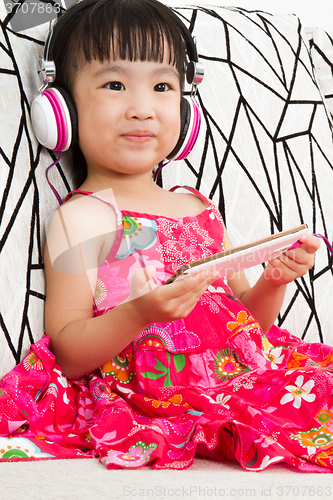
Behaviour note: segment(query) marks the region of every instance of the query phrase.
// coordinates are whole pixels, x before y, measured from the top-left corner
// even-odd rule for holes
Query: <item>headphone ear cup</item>
[[[174,149],[167,157],[168,160],[181,160],[186,158],[192,150],[197,140],[199,134],[201,121],[201,116],[199,108],[195,100],[191,98],[187,98],[183,96],[181,104],[181,123],[179,139]]]
[[[31,108],[31,119],[34,132],[37,139],[42,145],[49,149],[56,151],[65,151],[77,142],[78,138],[77,112],[73,101],[69,93],[64,89],[60,87],[52,87],[37,96],[33,102]]]
[[[68,111],[69,116],[69,120],[68,124],[71,129],[71,141],[66,150],[71,147],[76,145],[78,141],[78,119],[76,107],[72,98],[68,91],[61,87],[54,87],[60,92],[63,98]]]

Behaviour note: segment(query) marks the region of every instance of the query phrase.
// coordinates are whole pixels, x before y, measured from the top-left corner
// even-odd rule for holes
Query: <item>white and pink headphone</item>
[[[69,9],[59,20],[51,31],[45,44],[44,57],[40,59],[38,72],[41,83],[39,94],[34,100],[31,107],[31,119],[34,132],[38,142],[48,149],[61,152],[67,150],[78,142],[78,123],[76,109],[72,98],[66,90],[58,86],[48,87],[55,79],[56,70],[52,55],[54,46],[64,26],[77,14],[95,4],[97,0],[82,0]],[[203,65],[198,61],[198,55],[195,42],[187,28],[175,13],[167,7],[163,6],[174,16],[177,23],[182,29],[189,59],[186,76],[187,81],[192,87],[190,98],[182,97],[181,110],[181,128],[178,143],[167,158],[171,160],[180,160],[186,158],[193,148],[199,135],[201,116],[199,108],[195,98],[197,86],[202,80],[204,75]],[[149,0],[153,5],[156,0]]]

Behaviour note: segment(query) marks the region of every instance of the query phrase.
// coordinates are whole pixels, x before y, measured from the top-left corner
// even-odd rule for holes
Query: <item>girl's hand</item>
[[[137,270],[133,275],[130,284],[130,296],[122,304],[127,306],[132,312],[136,312],[144,324],[168,322],[186,317],[192,310],[201,296],[206,290],[219,276],[212,272],[208,271],[189,276],[183,279],[174,282],[165,286],[158,286],[151,281],[156,271],[155,266],[150,266]]]
[[[300,238],[301,245],[295,249],[289,250],[284,253],[277,258],[270,261],[265,270],[265,277],[275,286],[285,285],[306,274],[310,268],[312,268],[314,264],[314,255],[320,245],[320,241],[314,235],[305,235]]]

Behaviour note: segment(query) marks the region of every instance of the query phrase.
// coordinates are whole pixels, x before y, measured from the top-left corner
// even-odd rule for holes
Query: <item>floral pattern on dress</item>
[[[119,303],[119,300],[124,299],[128,296],[129,292],[128,280],[122,276],[122,265],[117,265],[111,266],[106,262],[101,266],[99,276],[96,283],[93,306],[95,313],[100,310],[104,313]]]
[[[271,364],[271,368],[274,369],[278,369],[279,365],[282,365],[285,357],[285,355],[282,351],[287,348],[284,346],[279,346],[275,347],[270,343],[265,335],[262,336],[263,344],[263,352],[265,356]]]
[[[210,311],[211,312],[217,314],[223,309],[229,310],[222,297],[217,293],[212,293],[206,292],[200,297],[198,302],[202,305],[207,305]]]
[[[51,454],[44,453],[30,440],[26,438],[22,437],[14,437],[10,438],[0,437],[0,460],[30,459],[35,458],[53,458]]]
[[[103,461],[106,466],[112,464],[119,465],[125,467],[139,467],[143,465],[148,462],[152,453],[157,447],[157,443],[149,443],[147,446],[147,443],[142,441],[137,441],[134,445],[130,447],[126,453],[118,452],[120,451],[110,450],[107,456]]]
[[[198,335],[182,326],[181,321],[177,325],[176,331],[174,327],[174,322],[166,324],[152,324],[148,327],[132,341],[132,348],[140,347],[140,349],[152,349],[152,345],[156,350],[167,350],[171,352],[176,352],[182,350],[188,350],[200,346],[200,339]]]
[[[97,306],[103,302],[107,297],[107,289],[104,282],[99,278],[98,278],[96,282],[95,292],[94,295],[93,300],[94,302]]]
[[[123,238],[117,253],[116,258],[123,259],[127,257],[136,250],[142,251],[142,250],[151,248],[157,242],[157,227],[156,222],[145,218],[127,216],[123,216]]]
[[[318,449],[324,449],[331,448],[333,444],[333,433],[323,426],[318,428],[313,428],[308,431],[302,431],[294,435],[292,433],[291,438],[297,440],[301,446],[307,449],[307,454],[310,456],[314,454]]]
[[[316,398],[316,394],[310,393],[315,384],[314,380],[309,380],[304,384],[304,377],[305,376],[301,375],[296,378],[295,386],[291,385],[284,387],[288,392],[283,396],[280,402],[281,405],[284,405],[288,403],[292,402],[294,407],[297,409],[301,408],[302,400],[309,402],[313,402]]]
[[[237,319],[236,316],[234,321],[229,321],[226,325],[227,329],[233,332],[233,334],[237,334],[239,330],[246,331],[253,328],[257,328],[260,326],[259,325],[251,315],[249,315],[247,311],[243,310],[241,310],[237,315]]]
[[[309,357],[304,354],[300,353],[296,351],[296,352],[291,353],[291,355],[288,361],[287,368],[290,369],[295,369],[304,368],[310,364],[310,360]]]
[[[158,358],[154,358],[155,362],[154,366],[149,371],[141,372],[140,371],[140,375],[144,378],[154,380],[163,379],[163,387],[174,386],[173,374],[175,370],[178,375],[185,368],[186,364],[186,359],[183,353],[177,354],[173,354],[166,351],[166,355],[163,360]]]
[[[154,408],[159,408],[159,407],[167,409],[170,405],[179,406],[180,406],[182,403],[184,407],[189,408],[191,407],[186,403],[183,403],[183,398],[180,394],[176,394],[173,396],[168,400],[167,401],[159,400],[154,399],[145,397],[144,399],[146,402],[150,402],[151,404]]]
[[[241,362],[237,353],[236,353],[230,349],[224,349],[217,352],[214,361],[214,370],[216,377],[222,380],[226,380],[231,379],[241,374],[250,370],[248,366]]]
[[[159,245],[157,250],[160,254],[161,260],[166,263],[171,263],[171,267],[174,272],[181,266],[199,258],[208,256],[212,253],[209,247],[214,241],[209,235],[207,230],[203,229],[196,220],[184,223],[181,223],[181,236],[179,236],[179,222],[172,221],[166,219],[158,218],[158,230],[168,238]]]
[[[41,370],[43,369],[43,364],[39,357],[33,352],[24,358],[23,363],[23,365],[28,372],[30,369]]]
[[[128,355],[120,354],[102,366],[101,370],[103,378],[110,376],[119,381],[126,384],[130,383],[132,379],[135,375],[135,369],[133,361],[133,356],[130,352]]]
[[[314,418],[320,423],[325,426],[332,427],[332,431],[333,429],[333,411],[327,408],[322,408],[324,409],[320,409],[318,413],[316,414]]]

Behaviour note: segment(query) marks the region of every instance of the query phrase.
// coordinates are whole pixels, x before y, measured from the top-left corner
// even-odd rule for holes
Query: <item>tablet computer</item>
[[[259,264],[272,260],[288,250],[297,242],[300,237],[309,232],[308,226],[304,224],[294,228],[271,235],[263,239],[257,240],[246,245],[236,247],[226,251],[217,253],[181,266],[164,284],[171,283],[177,279],[209,269],[219,272],[221,276],[229,275]]]

